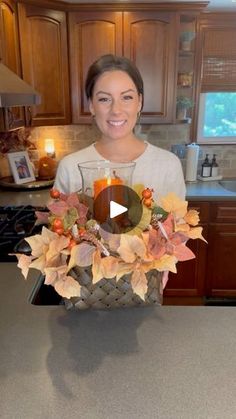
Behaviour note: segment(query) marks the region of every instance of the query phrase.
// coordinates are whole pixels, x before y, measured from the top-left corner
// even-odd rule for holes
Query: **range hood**
[[[28,106],[35,105],[39,105],[41,102],[40,94],[37,92],[29,85],[7,67],[0,62],[0,107]]]

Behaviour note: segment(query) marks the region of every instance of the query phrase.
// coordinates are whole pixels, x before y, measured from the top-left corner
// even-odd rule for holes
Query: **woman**
[[[77,164],[91,160],[106,160],[114,162],[127,162],[134,161],[136,164],[133,175],[133,184],[141,183],[146,187],[153,188],[155,200],[169,192],[174,192],[182,199],[185,195],[185,186],[181,164],[178,158],[172,153],[142,141],[135,136],[134,128],[143,106],[143,80],[138,70],[132,62],[124,57],[118,57],[110,54],[103,56],[93,63],[89,69],[86,80],[85,89],[90,111],[101,133],[99,141],[84,149],[64,157],[59,164],[54,187],[67,194],[81,189],[81,179]]]

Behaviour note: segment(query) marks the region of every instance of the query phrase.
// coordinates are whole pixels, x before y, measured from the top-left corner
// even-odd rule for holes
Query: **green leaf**
[[[66,230],[70,229],[75,224],[78,217],[78,213],[76,208],[72,207],[70,208],[69,208],[66,214],[63,218],[63,223],[65,231]]]
[[[156,215],[161,215],[161,219],[162,221],[166,219],[168,216],[168,212],[167,212],[162,208],[156,205],[152,208],[152,213]]]

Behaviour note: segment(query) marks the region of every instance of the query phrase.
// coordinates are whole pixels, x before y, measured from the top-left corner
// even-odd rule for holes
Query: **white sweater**
[[[154,192],[154,198],[157,202],[161,196],[165,196],[169,192],[175,192],[180,198],[184,199],[186,191],[182,168],[180,161],[173,153],[147,143],[147,146],[142,155],[135,159],[136,165],[133,173],[132,182],[134,184],[140,183],[149,188],[153,188]],[[90,146],[66,156],[60,161],[57,171],[54,187],[58,189],[65,194],[77,191],[81,189],[81,176],[77,165],[80,163],[91,160],[105,160],[97,151],[93,143]]]

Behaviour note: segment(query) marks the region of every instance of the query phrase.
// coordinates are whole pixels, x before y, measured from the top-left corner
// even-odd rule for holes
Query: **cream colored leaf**
[[[68,266],[68,271],[75,266],[86,267],[91,265],[93,261],[93,255],[96,250],[97,249],[93,246],[87,243],[83,242],[78,245],[74,246],[71,251],[71,255]]]
[[[80,285],[75,279],[70,276],[66,276],[62,278],[61,278],[55,282],[54,287],[57,293],[60,295],[65,298],[80,297],[81,295],[81,287]]]
[[[38,258],[33,260],[29,267],[32,268],[36,269],[40,271],[44,274],[44,269],[46,265],[46,262],[45,255],[42,255]]]
[[[147,279],[143,271],[141,270],[139,270],[135,269],[131,277],[131,283],[133,290],[133,292],[140,296],[141,299],[145,301],[145,295],[147,291],[148,288],[147,283]]]
[[[181,222],[182,223],[175,223],[174,231],[177,232],[182,232],[184,234],[189,231],[190,231],[190,227],[189,224]]]
[[[46,260],[49,261],[52,259],[53,259],[58,256],[63,249],[67,248],[68,245],[70,240],[69,238],[62,235],[63,236],[58,236],[57,234],[57,237],[52,240],[49,244],[49,246],[48,250],[46,254]]]
[[[23,254],[15,254],[18,260],[18,262],[17,266],[21,269],[22,275],[23,275],[25,279],[27,279],[29,268],[32,261],[32,256],[28,256]]]
[[[145,258],[147,251],[146,247],[142,239],[136,236],[130,236],[126,234],[121,234],[120,246],[117,250],[123,260],[128,263],[132,263],[136,260],[137,256],[141,258]]]
[[[106,257],[101,258],[101,265],[104,277],[107,278],[113,278],[116,276],[118,268],[118,259],[112,256],[108,256]]]
[[[199,212],[195,210],[191,209],[191,211],[190,209],[184,217],[184,220],[189,224],[193,226],[196,226],[199,222],[200,220],[199,216]]]
[[[108,246],[109,250],[116,252],[118,248],[120,245],[120,235],[118,234],[113,234],[109,232],[106,231],[100,227],[99,232],[100,235],[104,243]]]
[[[118,261],[116,257],[110,256],[104,257],[102,258],[100,253],[98,249],[94,252],[93,257],[93,262],[92,269],[93,281],[94,285],[96,283],[103,278],[112,278],[116,276],[118,267]]]
[[[129,263],[119,262],[118,266],[117,273],[116,277],[117,281],[123,276],[127,274],[130,274],[135,268],[135,264]]]
[[[39,234],[25,238],[25,239],[29,244],[32,250],[32,256],[37,257],[38,257],[45,253],[47,247],[52,240],[57,239],[58,239],[59,236],[55,233],[49,230],[45,227],[42,228],[42,232],[39,236]]]
[[[97,249],[96,249],[92,256],[93,261],[92,262],[92,268],[93,282],[94,284],[99,281],[99,280],[103,278],[103,274],[101,270],[101,255],[99,250]]]
[[[156,260],[153,261],[152,265],[152,269],[156,269],[161,272],[166,271],[170,271],[174,273],[178,272],[177,271],[176,266],[177,260],[175,256],[173,255],[163,255],[160,259]]]
[[[181,200],[178,196],[173,193],[170,193],[164,197],[163,196],[160,200],[160,205],[166,212],[173,213],[176,218],[183,218],[187,212],[187,208],[188,202],[186,201]]]
[[[67,265],[61,265],[63,266],[49,267],[45,268],[45,284],[48,285],[52,285],[59,279],[64,277],[67,271]]]
[[[189,232],[185,233],[188,238],[193,239],[200,239],[207,243],[207,242],[203,236],[202,237],[202,232],[203,228],[201,227],[194,227],[196,228],[191,228]]]

